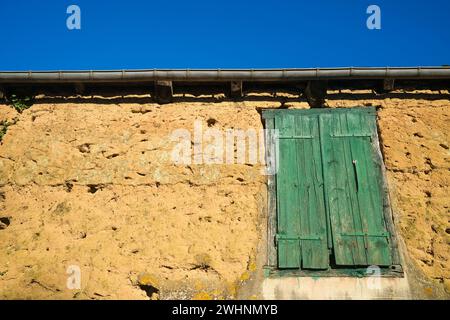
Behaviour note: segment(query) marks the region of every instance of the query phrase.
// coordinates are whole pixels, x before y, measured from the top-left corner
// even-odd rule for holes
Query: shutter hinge
[[[372,135],[370,134],[330,134],[330,136],[335,138],[339,138],[344,137],[342,138],[349,137],[368,137],[372,138]]]
[[[278,136],[279,139],[312,139],[315,137],[313,136],[305,136],[293,135],[291,136]]]
[[[323,237],[319,235],[300,236],[290,236],[281,234],[277,234],[275,237],[275,241],[277,242],[280,240],[314,240],[318,241],[323,239]]]
[[[367,251],[368,247],[368,238],[374,237],[379,238],[387,238],[389,242],[389,235],[387,232],[383,232],[378,234],[370,234],[362,232],[357,232],[355,233],[341,233],[340,236],[347,237],[363,237],[364,241],[364,246]]]
[[[377,234],[370,234],[362,232],[357,232],[355,233],[341,233],[340,236],[354,236],[354,237],[358,236],[367,237],[388,237],[389,239],[389,233],[385,232],[384,232]]]

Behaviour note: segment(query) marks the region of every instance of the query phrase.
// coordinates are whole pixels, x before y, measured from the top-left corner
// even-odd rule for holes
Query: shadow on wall
[[[307,102],[305,96],[289,93],[277,93],[267,94],[255,92],[238,99],[231,99],[222,94],[194,96],[196,95],[182,95],[178,94],[173,97],[173,103],[190,102],[218,103],[228,101],[238,101],[236,102],[251,101],[278,102],[282,104],[289,102]],[[41,98],[37,97],[34,104],[81,103],[109,104],[128,103],[136,103],[141,104],[156,103],[151,94],[145,94],[138,96],[133,96],[125,95],[121,96],[104,94],[100,96],[95,95],[91,96],[73,96],[69,97],[55,96],[46,96]],[[337,92],[327,93],[326,100],[377,100],[381,101],[387,99],[420,99],[432,101],[437,100],[446,99],[450,100],[450,93],[429,93],[419,92],[415,93],[411,92],[394,92],[383,94],[377,94],[373,92],[353,93]]]

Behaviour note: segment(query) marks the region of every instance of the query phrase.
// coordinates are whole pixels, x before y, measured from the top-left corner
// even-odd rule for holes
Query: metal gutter
[[[152,81],[162,80],[167,81],[206,81],[210,82],[237,81],[257,82],[262,81],[290,81],[313,80],[334,80],[357,79],[450,79],[450,67],[383,67],[357,68],[352,67],[348,68],[321,68],[299,69],[239,69],[191,70],[187,69],[181,70],[156,70],[109,70],[103,71],[99,70],[83,71],[0,71],[0,83],[19,83],[68,82],[84,83],[107,82]]]

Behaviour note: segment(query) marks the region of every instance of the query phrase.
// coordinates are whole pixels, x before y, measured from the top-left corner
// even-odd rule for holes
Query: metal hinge
[[[323,238],[323,237],[319,235],[301,236],[286,236],[288,235],[277,234],[275,237],[275,241],[277,242],[280,240],[317,240],[315,241],[322,240]]]
[[[313,136],[301,136],[293,135],[291,136],[278,136],[279,139],[312,139],[315,137]]]
[[[370,137],[368,138],[372,139],[372,134],[340,134],[331,134],[329,135],[334,138],[338,138],[355,137]]]
[[[354,233],[341,233],[340,236],[354,236],[371,237],[389,237],[389,233],[385,232],[384,232],[377,234],[370,234],[362,232],[358,232]]]
[[[340,236],[347,237],[347,236],[354,237],[363,237],[365,250],[366,249],[368,249],[368,238],[373,237],[375,237],[380,238],[380,237],[389,239],[389,235],[387,232],[383,232],[379,234],[370,234],[362,232],[357,232],[355,233],[341,233]]]

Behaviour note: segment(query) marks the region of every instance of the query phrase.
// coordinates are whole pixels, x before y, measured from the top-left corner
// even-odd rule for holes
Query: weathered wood
[[[75,86],[75,92],[80,95],[83,95],[85,92],[85,84],[83,83],[76,83]]]
[[[386,222],[386,227],[390,235],[390,244],[392,256],[392,263],[398,272],[403,270],[401,264],[402,262],[401,257],[399,253],[398,240],[397,233],[395,229],[394,218],[394,214],[393,209],[391,205],[389,186],[387,179],[386,169],[381,151],[378,130],[374,130],[374,138],[372,142],[372,147],[375,152],[375,160],[379,169],[381,173],[380,177],[383,193],[383,215]]]
[[[268,266],[273,266],[275,248],[278,253],[278,267],[282,269],[318,269],[330,267],[328,260],[324,262],[323,258],[328,259],[328,249],[332,249],[336,264],[340,266],[367,266],[371,265],[388,266],[395,272],[402,273],[387,186],[384,175],[384,167],[379,149],[375,107],[368,108],[299,110],[267,110],[263,112],[264,119],[270,119],[270,125],[279,130],[279,166],[276,181],[276,191],[268,191],[276,196],[276,200],[269,198],[272,203],[270,216],[277,215],[278,225],[268,222],[268,234],[271,239],[275,229],[279,247],[268,246]],[[323,236],[324,242],[318,241]],[[321,211],[325,212],[322,218]]]
[[[395,79],[384,79],[383,82],[383,90],[385,90],[387,92],[394,90],[395,83]]]
[[[279,170],[277,176],[278,228],[277,232],[278,244],[279,268],[286,268],[327,269],[329,265],[327,236],[326,217],[323,192],[321,153],[317,115],[297,115],[286,113],[275,117],[276,125],[280,135],[279,160]]]
[[[308,81],[305,91],[306,98],[311,108],[319,108],[324,107],[325,100],[327,93],[327,81],[321,81],[311,80],[313,81]]]
[[[235,99],[241,98],[243,95],[243,88],[242,81],[231,81],[230,86],[230,96]]]
[[[277,225],[276,218],[276,213],[277,209],[276,204],[276,181],[274,172],[268,171],[267,181],[268,185],[268,209],[267,232],[267,256],[266,265],[269,267],[276,267],[277,263],[276,246],[275,237]],[[276,137],[274,135],[274,118],[265,119],[265,134],[266,142],[265,146],[266,156],[266,166],[272,165],[274,171],[276,167],[276,155],[272,153],[275,151],[275,141]]]
[[[155,100],[159,103],[161,104],[168,103],[172,102],[173,98],[173,90],[172,81],[156,81],[155,84]]]
[[[337,114],[329,113],[322,116],[322,135],[325,139],[324,143],[329,147],[324,154],[324,163],[331,164],[326,175],[325,185],[328,192],[331,223],[333,231],[333,246],[337,265],[376,265],[387,266],[392,264],[391,251],[389,245],[389,237],[383,215],[383,196],[379,177],[380,173],[377,169],[371,144],[375,130],[375,112],[369,109],[351,109],[346,112]],[[352,170],[353,161],[357,166],[356,170]]]

